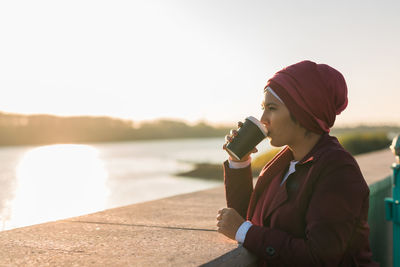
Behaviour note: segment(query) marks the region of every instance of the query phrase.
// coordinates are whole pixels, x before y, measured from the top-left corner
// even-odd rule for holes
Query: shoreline
[[[204,180],[219,181],[223,182],[224,181],[223,176],[223,163],[219,164],[207,163],[195,163],[193,169],[189,171],[181,172],[176,173],[175,176],[180,177],[187,177],[191,178]],[[261,169],[252,169],[253,177],[257,177]]]

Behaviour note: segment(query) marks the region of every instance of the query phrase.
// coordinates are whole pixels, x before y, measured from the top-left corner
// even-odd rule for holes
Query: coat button
[[[273,256],[275,253],[275,249],[273,247],[269,246],[266,248],[266,251],[269,256]]]

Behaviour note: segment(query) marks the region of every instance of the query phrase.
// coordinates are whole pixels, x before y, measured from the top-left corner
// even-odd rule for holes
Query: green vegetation
[[[159,120],[151,122],[146,122],[136,127],[132,121],[118,119],[107,117],[91,117],[87,116],[77,117],[63,117],[47,115],[32,115],[28,116],[24,115],[0,113],[0,146],[25,145],[36,145],[62,143],[83,143],[108,142],[138,140],[184,138],[213,137],[222,137],[230,130],[225,127],[213,127],[202,122],[192,126],[180,121],[166,120]]]
[[[341,136],[346,134],[363,133],[376,133],[380,132],[389,133],[399,133],[400,131],[400,127],[398,126],[379,125],[375,126],[361,125],[357,125],[359,126],[351,127],[333,127],[331,130],[331,135],[336,136]]]
[[[342,134],[338,136],[338,140],[344,148],[354,156],[360,154],[378,150],[388,148],[391,142],[391,141],[388,137],[388,133],[380,131],[374,132],[375,131],[360,132],[356,131],[356,132],[342,130]],[[267,163],[281,150],[279,149],[273,149],[262,154],[253,160],[252,163],[253,172],[258,173],[263,167]]]
[[[374,131],[372,127],[367,127],[365,132],[359,132],[359,127],[357,130],[345,129],[340,129],[338,139],[342,146],[353,155],[356,155],[382,149],[388,148],[391,142],[390,138],[388,137],[389,133],[382,131],[382,127],[379,127]],[[193,170],[179,175],[186,176],[220,180],[222,179],[222,168],[221,164],[197,164]],[[261,170],[280,150],[280,148],[274,148],[260,155],[252,160],[252,168],[253,176],[257,176]],[[400,128],[394,128],[387,127],[400,133]]]
[[[263,153],[257,157],[255,157],[252,161],[252,171],[254,176],[257,176],[263,167],[282,149],[278,148],[274,148],[270,150],[267,150],[269,151]]]
[[[222,175],[223,171],[222,164],[198,163],[200,164],[195,164],[194,169],[190,171],[176,174],[178,176],[192,177],[205,179],[220,180],[222,179]]]
[[[388,148],[391,142],[391,141],[388,137],[388,133],[382,132],[366,132],[364,133],[357,132],[353,133],[347,133],[340,136],[338,138],[343,147],[353,155],[356,155],[386,148]]]

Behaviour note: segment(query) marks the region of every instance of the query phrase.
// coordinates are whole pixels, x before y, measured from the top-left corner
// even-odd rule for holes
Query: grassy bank
[[[353,155],[357,155],[382,149],[388,148],[391,142],[388,132],[379,130],[375,131],[368,131],[364,132],[354,131],[344,131],[338,135],[338,139],[342,146]],[[199,163],[195,165],[193,170],[176,174],[177,176],[181,176],[205,179],[219,180],[223,180],[223,173],[222,164]],[[280,148],[275,148],[260,155],[252,160],[252,168],[253,176],[257,176],[265,164],[273,158],[280,150]]]

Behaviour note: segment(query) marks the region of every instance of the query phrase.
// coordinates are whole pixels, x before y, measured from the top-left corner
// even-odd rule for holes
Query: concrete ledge
[[[0,232],[0,266],[152,266],[197,266],[216,258],[236,248],[237,244],[216,232],[216,214],[218,209],[225,206],[223,186],[217,188],[118,208],[70,219]]]
[[[252,254],[246,249],[241,246],[237,248],[211,261],[205,264],[201,265],[201,267],[215,267],[213,266],[226,267],[236,266],[247,267],[254,267],[258,266],[257,263],[257,257]]]
[[[232,266],[253,266],[256,258],[242,247],[238,248],[236,242],[231,240],[216,232],[216,213],[219,208],[226,206],[224,194],[224,187],[218,188],[137,204],[64,220],[0,232],[0,266],[155,266]],[[395,160],[389,149],[363,155],[356,158],[368,183],[372,184],[386,177],[391,174],[390,165]]]
[[[388,149],[362,154],[355,157],[359,165],[365,179],[369,186],[376,182],[380,181],[388,176],[392,175],[391,165],[395,162],[395,157],[388,147]]]

